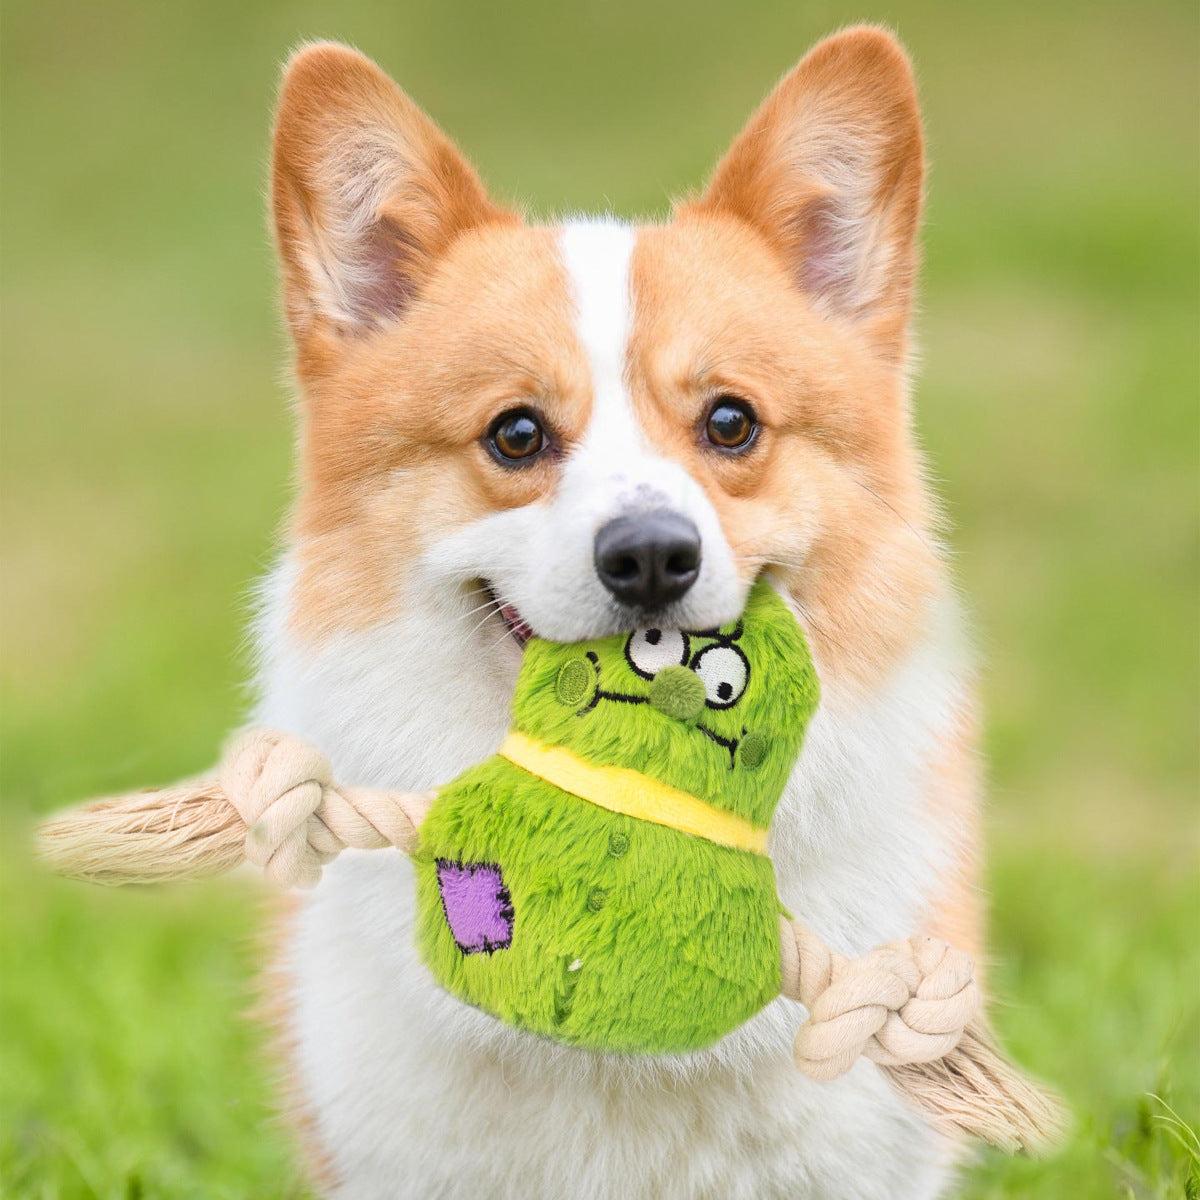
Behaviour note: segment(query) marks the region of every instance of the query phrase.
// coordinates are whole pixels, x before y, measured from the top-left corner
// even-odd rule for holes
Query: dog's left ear
[[[289,60],[282,82],[273,137],[272,210],[283,275],[285,308],[299,350],[316,333],[356,334],[402,317],[430,279],[440,258],[460,234],[487,223],[516,219],[492,203],[476,173],[450,140],[377,65],[353,49],[332,42],[304,46]]]
[[[778,85],[752,117],[719,166],[696,208],[733,215],[755,228],[781,256],[794,279],[821,310],[853,320],[888,359],[903,356],[916,264],[916,233],[920,215],[924,169],[923,141],[912,69],[905,52],[889,32],[866,25],[845,31],[820,42]]]

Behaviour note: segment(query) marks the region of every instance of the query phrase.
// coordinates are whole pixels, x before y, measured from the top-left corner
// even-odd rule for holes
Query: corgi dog
[[[532,634],[567,643],[649,626],[706,630],[737,619],[755,580],[766,574],[803,626],[821,682],[822,701],[775,817],[770,845],[782,904],[844,955],[923,930],[979,955],[976,764],[971,662],[911,424],[910,330],[924,174],[922,129],[909,59],[888,31],[859,26],[822,41],[774,88],[702,190],[658,225],[579,217],[539,226],[494,201],[456,147],[377,65],[340,44],[308,44],[286,66],[274,129],[271,204],[299,398],[298,485],[284,553],[261,591],[258,720],[315,742],[343,783],[429,790],[496,750],[505,733],[523,645]],[[442,992],[414,952],[412,867],[400,854],[345,852],[288,916],[271,981],[287,1047],[291,1099],[320,1194],[345,1199],[577,1200],[916,1200],[946,1193],[962,1151],[909,1108],[866,1060],[831,1084],[804,1078],[791,1057],[802,1008],[782,997],[711,1048],[669,1058],[594,1054],[515,1030]]]

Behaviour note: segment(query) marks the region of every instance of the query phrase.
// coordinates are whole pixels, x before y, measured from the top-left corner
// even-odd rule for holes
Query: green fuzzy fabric
[[[769,858],[607,810],[553,786],[498,755],[470,769],[441,790],[423,823],[418,856],[418,948],[433,974],[450,993],[520,1028],[593,1050],[650,1054],[679,1053],[708,1046],[749,1018],[778,993],[781,970],[774,871]],[[546,745],[561,745],[593,765],[628,767],[746,818],[760,829],[768,826],[820,695],[810,656],[796,621],[767,582],[753,588],[741,622],[706,632],[646,631],[572,645],[529,641],[514,700],[515,728]],[[444,872],[461,877],[477,871],[481,880],[504,880],[495,906],[511,927],[511,936],[461,947],[451,927]]]

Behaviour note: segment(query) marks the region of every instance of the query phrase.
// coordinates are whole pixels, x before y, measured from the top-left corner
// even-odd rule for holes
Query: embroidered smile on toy
[[[448,991],[515,1026],[594,1049],[649,1053],[686,1051],[712,1044],[780,993],[781,953],[774,871],[766,852],[768,827],[818,699],[817,678],[800,628],[770,584],[760,581],[736,625],[703,631],[644,630],[583,644],[559,645],[534,639],[528,644],[514,700],[514,727],[498,753],[442,788],[420,827],[418,944],[429,968]]]

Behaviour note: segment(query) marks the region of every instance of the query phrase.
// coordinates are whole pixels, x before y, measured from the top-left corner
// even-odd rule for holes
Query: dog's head
[[[293,529],[298,570],[289,619],[298,638],[312,640],[385,623],[410,604],[445,604],[484,657],[514,658],[527,632],[569,642],[642,626],[713,628],[735,619],[756,576],[770,569],[807,627],[822,671],[864,681],[895,660],[917,635],[939,572],[907,405],[908,330],[923,175],[922,140],[910,65],[895,41],[881,30],[860,27],[822,42],[779,84],[738,137],[701,197],[681,204],[663,226],[576,220],[538,227],[494,203],[457,149],[378,67],[349,48],[322,44],[299,51],[285,72],[275,134],[272,203],[302,404],[302,479]]]

